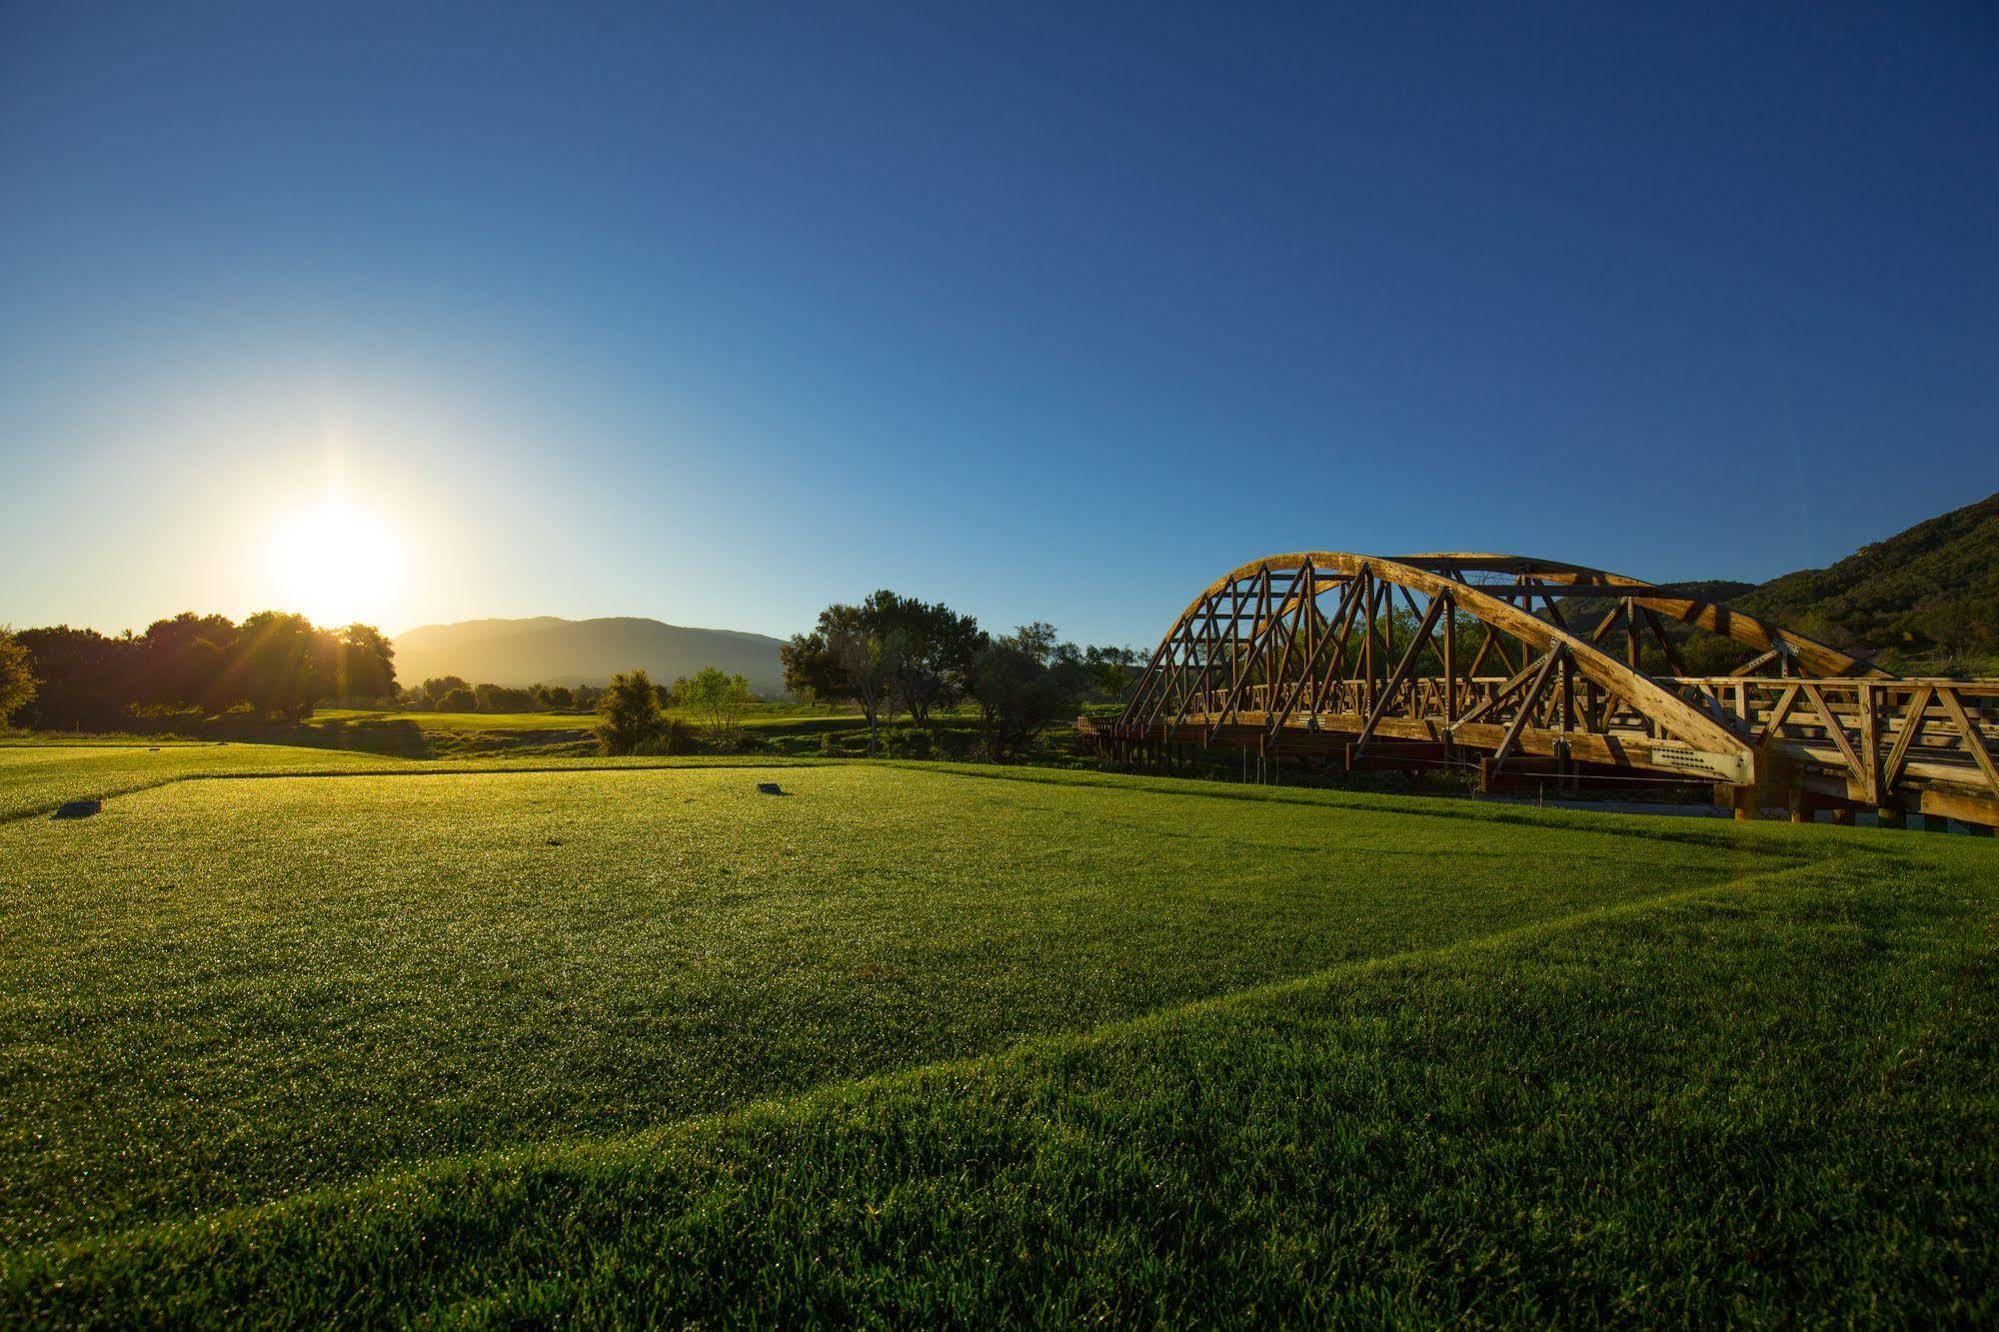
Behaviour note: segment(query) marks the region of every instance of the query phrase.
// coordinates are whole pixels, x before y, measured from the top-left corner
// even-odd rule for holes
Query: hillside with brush
[[[1867,546],[1827,568],[1795,571],[1733,598],[1732,605],[1847,649],[1875,649],[1883,663],[1899,669],[1925,668],[1947,673],[1986,672],[1999,666],[1999,494],[1926,521],[1885,540]]]

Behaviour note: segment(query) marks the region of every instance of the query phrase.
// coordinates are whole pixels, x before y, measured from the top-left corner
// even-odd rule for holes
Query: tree
[[[884,639],[892,669],[894,691],[917,725],[927,727],[932,708],[951,705],[961,695],[980,636],[975,618],[953,612],[948,606],[899,596],[885,589],[872,594],[861,608],[861,621]]]
[[[309,716],[317,702],[328,694],[329,681],[321,678],[315,667],[320,659],[319,631],[301,614],[264,610],[245,619],[225,673],[232,689],[240,687],[242,696],[255,707],[297,721]]]
[[[828,612],[821,612],[821,627],[810,633],[795,635],[780,647],[785,689],[802,701],[832,704],[848,698],[845,673],[832,651],[825,623]]]
[[[828,649],[841,674],[844,692],[861,706],[869,731],[869,755],[878,752],[881,716],[891,696],[897,665],[894,643],[887,637],[869,631],[857,622],[836,628],[828,637]]]
[[[474,690],[480,712],[504,713],[525,711],[531,709],[534,699],[528,690],[481,682]]]
[[[727,743],[738,735],[742,716],[752,700],[747,680],[743,675],[732,675],[712,666],[703,669],[691,677],[682,677],[675,682],[672,692],[679,705],[694,712],[711,740]]]
[[[1136,678],[1141,659],[1136,651],[1128,647],[1092,645],[1084,651],[1084,660],[1092,691],[1099,699],[1106,701],[1122,701]]]
[[[662,717],[654,684],[647,671],[641,669],[616,675],[598,699],[595,729],[601,752],[612,755],[633,753],[642,745],[657,739],[662,729]]]
[[[376,627],[360,623],[353,623],[341,628],[322,632],[315,667],[324,696],[340,699],[379,700],[393,697],[396,689],[393,645]]]
[[[32,659],[27,649],[15,640],[9,628],[0,625],[0,726],[4,726],[13,713],[24,708],[35,696],[35,682]]]
[[[437,712],[466,713],[477,711],[478,701],[475,693],[471,688],[458,687],[448,689],[436,699],[432,709]]]
[[[418,689],[433,710],[443,710],[440,701],[447,695],[455,691],[474,692],[472,684],[463,678],[453,675],[428,678]]]
[[[226,668],[239,636],[238,627],[226,616],[183,612],[171,618],[155,621],[141,638],[142,677],[137,701],[160,706],[223,708],[241,700],[227,697]]]
[[[877,748],[881,718],[899,701],[918,725],[928,725],[931,711],[962,696],[974,653],[981,640],[976,621],[939,603],[927,603],[882,589],[871,594],[861,605],[833,604],[821,612],[813,632],[795,636],[781,648],[786,688],[796,696],[824,701],[849,700],[859,703],[869,726],[871,754]]]
[[[125,724],[140,676],[140,642],[131,636],[108,637],[94,630],[57,626],[17,631],[13,640],[29,654],[36,690],[32,699],[16,707],[25,726],[47,729],[116,729]]]
[[[1014,634],[987,640],[974,656],[967,688],[980,709],[983,739],[988,757],[998,762],[1014,754],[1050,723],[1074,711],[1087,674],[1082,655],[1073,645],[1058,643],[1053,627],[1040,622],[1019,628]]]
[[[858,703],[868,724],[870,755],[877,750],[881,715],[892,691],[895,671],[894,646],[862,607],[836,603],[822,610],[812,633],[796,636],[781,648],[787,690],[826,701],[849,700]]]

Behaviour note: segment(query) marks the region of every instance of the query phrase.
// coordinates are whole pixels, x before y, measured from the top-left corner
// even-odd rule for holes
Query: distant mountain
[[[604,685],[614,673],[642,667],[663,684],[711,665],[746,677],[755,694],[776,699],[784,693],[778,638],[743,632],[675,626],[651,619],[623,617],[580,620],[541,617],[526,619],[489,619],[419,627],[395,638],[397,680],[406,686],[449,673],[476,683],[488,682],[515,687],[537,683]]]
[[[1886,664],[1924,662],[1934,665],[1977,667],[1979,660],[1999,653],[1999,494],[1924,522],[1885,540],[1865,547],[1828,568],[1790,573],[1731,599],[1737,607],[1845,648],[1878,648]]]

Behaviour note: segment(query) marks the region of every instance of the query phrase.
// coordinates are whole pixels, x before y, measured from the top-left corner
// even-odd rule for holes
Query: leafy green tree
[[[802,701],[832,704],[849,699],[845,672],[833,653],[826,621],[831,611],[853,608],[833,607],[820,615],[820,626],[810,633],[795,635],[779,647],[786,691]]]
[[[927,603],[882,589],[873,593],[858,606],[837,603],[822,611],[812,632],[793,637],[781,650],[787,689],[798,697],[825,701],[850,700],[859,704],[868,722],[871,754],[878,749],[880,723],[899,701],[918,725],[928,726],[931,712],[961,698],[981,638],[975,618],[954,612],[942,603]]]
[[[675,682],[672,693],[678,705],[693,712],[711,740],[723,743],[733,741],[740,733],[741,719],[753,699],[745,676],[727,673],[712,666]]]
[[[896,645],[862,607],[836,603],[821,611],[813,632],[795,637],[780,650],[789,691],[827,701],[851,700],[860,706],[868,726],[870,755],[878,748],[880,721],[893,691],[896,665]]]
[[[0,725],[5,725],[9,717],[32,701],[35,696],[35,682],[32,659],[27,649],[16,641],[8,627],[0,626]]]
[[[601,752],[611,755],[632,754],[642,745],[656,740],[661,733],[663,720],[654,683],[646,670],[641,669],[615,675],[598,700],[595,730]]]
[[[895,693],[918,726],[928,727],[931,709],[950,705],[962,696],[972,657],[979,645],[979,631],[975,618],[954,612],[944,604],[903,597],[884,589],[872,594],[861,608],[861,622],[884,639],[892,667],[892,682]]]
[[[1085,649],[1083,657],[1092,692],[1102,701],[1121,701],[1135,681],[1141,664],[1139,654],[1129,646],[1092,646]]]
[[[897,644],[893,636],[872,632],[857,622],[836,628],[828,637],[829,652],[841,672],[846,694],[860,706],[869,730],[869,755],[879,750],[882,715],[889,705],[898,666]]]
[[[1073,645],[1059,643],[1052,627],[1039,621],[1000,638],[989,638],[974,655],[967,689],[979,708],[985,750],[990,759],[1000,762],[1018,753],[1033,737],[1055,721],[1074,712],[1086,683],[1087,669],[1082,655]]]

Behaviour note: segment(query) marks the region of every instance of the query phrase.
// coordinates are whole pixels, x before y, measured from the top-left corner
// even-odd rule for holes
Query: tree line
[[[403,709],[418,711],[508,713],[594,709],[602,690],[589,685],[573,687],[537,683],[520,687],[483,683],[475,685],[458,675],[435,676],[400,692],[395,702]]]
[[[377,629],[363,623],[325,629],[296,614],[265,610],[236,623],[225,616],[184,613],[152,623],[143,634],[108,635],[64,625],[28,629],[0,637],[0,719],[35,728],[110,730],[143,715],[198,709],[214,713],[243,708],[300,721],[327,699],[384,700],[396,695],[393,647]]]
[[[321,628],[295,613],[259,612],[238,624],[223,616],[187,612],[114,637],[61,625],[0,635],[0,718],[35,728],[113,730],[151,714],[247,709],[299,722],[329,699],[443,712],[596,711],[600,745],[611,753],[675,752],[692,732],[676,733],[667,709],[686,709],[710,741],[724,747],[740,738],[742,717],[753,700],[744,677],[709,668],[667,686],[639,670],[618,675],[605,689],[554,685],[502,686],[445,674],[399,690],[390,642],[370,625]],[[916,728],[931,729],[939,712],[968,703],[976,708],[983,748],[996,761],[1016,756],[1042,731],[1091,702],[1122,699],[1135,678],[1140,659],[1127,647],[1077,647],[1039,621],[996,636],[948,606],[879,590],[857,605],[835,603],[820,612],[813,630],[795,636],[780,648],[787,690],[801,701],[856,705],[866,721],[869,753],[880,752],[883,728],[904,713]]]
[[[812,631],[792,637],[781,649],[787,691],[802,699],[856,703],[867,722],[870,753],[879,750],[881,727],[902,708],[917,727],[929,727],[934,711],[968,701],[977,707],[985,752],[996,761],[1016,754],[1039,732],[1093,699],[1120,699],[1134,678],[1139,658],[1130,648],[1084,647],[1060,641],[1052,626],[1038,622],[998,636],[981,630],[972,616],[883,589],[856,605],[835,603],[822,610]]]

